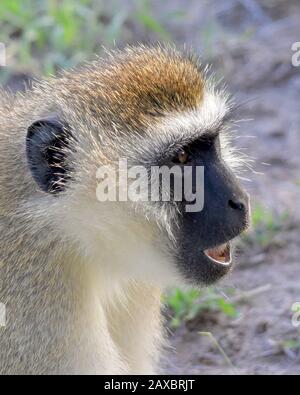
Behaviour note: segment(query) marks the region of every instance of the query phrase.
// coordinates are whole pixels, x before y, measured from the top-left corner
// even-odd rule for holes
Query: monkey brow
[[[185,149],[202,140],[214,139],[219,135],[222,128],[221,127],[213,130],[203,131],[200,133],[196,133],[191,136],[186,136],[182,135],[175,138],[170,138],[170,140],[165,141],[161,144],[159,144],[147,150],[149,155],[151,151],[150,157],[148,155],[144,155],[144,161],[148,156],[149,163],[153,164],[153,162],[158,163],[163,163],[177,154],[180,149]]]
[[[224,115],[215,120],[215,123],[206,128],[196,128],[188,133],[185,129],[179,130],[177,134],[172,134],[156,135],[157,139],[150,138],[145,138],[142,151],[143,162],[149,164],[165,162],[166,158],[174,156],[181,149],[183,149],[193,144],[198,141],[217,138],[226,127],[225,124],[234,121],[236,111],[239,107],[230,106]],[[139,143],[134,150],[135,154],[135,158],[141,157],[141,146]]]

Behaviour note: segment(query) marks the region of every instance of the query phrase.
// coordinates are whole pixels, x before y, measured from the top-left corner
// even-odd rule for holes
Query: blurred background
[[[298,307],[293,305],[300,301],[300,246],[299,237],[300,221],[300,68],[292,65],[292,44],[300,41],[300,0],[152,0],[0,0],[0,41],[6,45],[7,67],[0,67],[0,84],[15,91],[24,89],[32,78],[52,74],[61,68],[70,68],[103,52],[103,47],[112,48],[137,43],[170,42],[191,47],[200,54],[204,62],[212,63],[217,74],[224,76],[232,93],[241,107],[238,116],[241,121],[235,143],[253,159],[253,170],[245,173],[245,186],[252,195],[253,215],[253,229],[241,242],[239,263],[234,272],[218,286],[207,290],[171,290],[165,297],[165,311],[171,344],[176,350],[169,350],[163,363],[168,374],[230,374],[234,373],[253,374],[300,374],[300,328],[291,320]]]

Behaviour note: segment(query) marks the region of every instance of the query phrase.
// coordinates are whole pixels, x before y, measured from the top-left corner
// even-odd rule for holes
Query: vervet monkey
[[[232,111],[232,102],[224,89],[218,89],[196,57],[178,51],[173,48],[141,46],[110,53],[106,60],[98,60],[75,71],[68,71],[38,83],[23,94],[12,94],[1,91],[0,109],[0,226],[1,230],[0,275],[0,302],[6,306],[6,326],[0,329],[0,374],[152,374],[159,370],[160,351],[164,344],[161,313],[161,291],[171,285],[203,286],[214,283],[231,270],[233,262],[233,240],[247,228],[249,220],[249,197],[240,184],[235,171],[242,161],[230,144],[231,133],[228,124]],[[204,208],[198,212],[186,212],[187,201],[128,201],[100,202],[97,198],[97,171],[101,165],[116,166],[120,158],[126,158],[129,164],[143,166],[148,169],[152,166],[204,167]]]

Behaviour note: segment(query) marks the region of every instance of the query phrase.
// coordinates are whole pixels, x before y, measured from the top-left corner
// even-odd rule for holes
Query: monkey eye
[[[184,165],[188,163],[190,159],[190,154],[185,150],[183,149],[179,151],[176,156],[173,160],[173,163],[181,164]]]

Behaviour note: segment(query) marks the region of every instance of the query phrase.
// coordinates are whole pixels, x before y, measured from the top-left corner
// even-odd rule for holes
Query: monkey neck
[[[152,372],[152,365],[158,357],[158,346],[160,342],[160,294],[158,290],[139,283],[122,282],[117,283],[103,277],[100,270],[66,248],[60,248],[57,254],[57,244],[46,243],[44,238],[43,248],[39,248],[40,238],[38,238],[35,247],[25,242],[19,242],[16,250],[7,251],[1,260],[0,275],[2,282],[0,290],[0,301],[6,304],[7,312],[7,321],[6,334],[0,343],[1,354],[0,371],[7,371],[8,367],[3,365],[8,353],[14,353],[20,358],[15,358],[13,370],[18,372],[35,373],[131,373]],[[22,256],[17,252],[22,250]],[[139,304],[143,299],[144,305]]]

